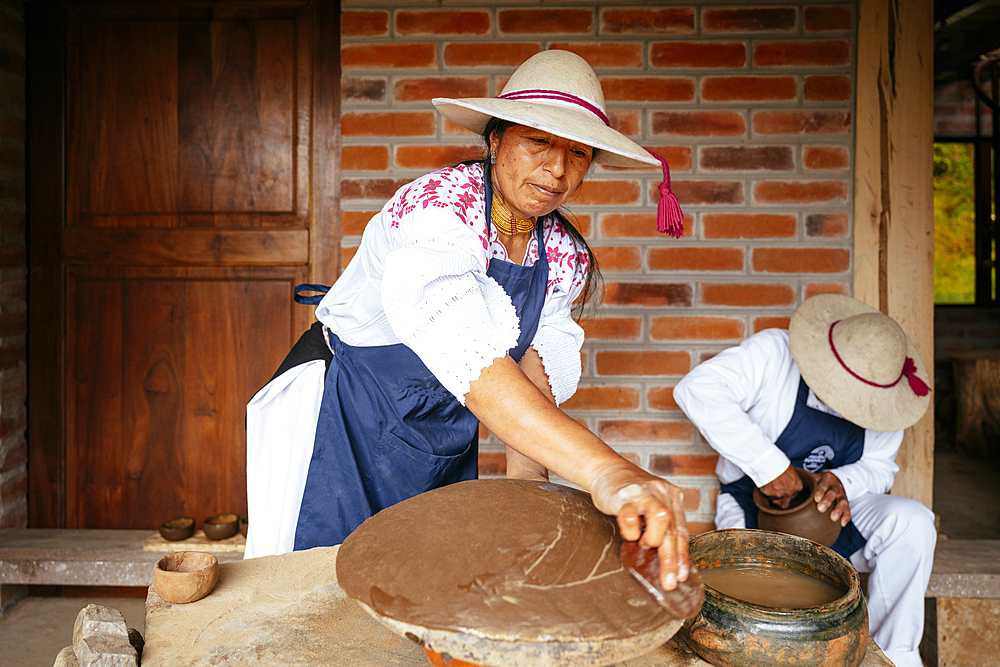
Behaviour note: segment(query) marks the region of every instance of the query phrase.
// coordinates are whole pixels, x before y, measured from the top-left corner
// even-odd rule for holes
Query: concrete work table
[[[336,557],[338,546],[222,564],[218,584],[208,597],[190,604],[171,605],[161,600],[152,586],[147,599],[145,620],[146,634],[141,667],[204,667],[219,665],[350,665],[354,667],[426,667],[430,664],[420,646],[386,628],[343,592],[336,580]],[[646,655],[621,663],[616,667],[712,667],[685,648],[676,638]],[[872,640],[862,667],[892,667]]]
[[[154,564],[166,552],[144,551],[141,544],[154,533],[149,530],[104,530],[22,529],[0,529],[0,584],[76,585],[97,586],[151,586]],[[243,555],[237,552],[215,553],[220,562],[241,560]]]
[[[105,530],[15,529],[0,529],[0,584],[78,585],[99,586],[149,586],[152,582],[153,564],[165,553],[142,551],[142,542],[153,533],[147,530]],[[940,539],[937,544],[934,563],[926,597],[959,598],[1000,598],[1000,540],[954,540]],[[217,553],[220,563],[242,559],[241,553]]]

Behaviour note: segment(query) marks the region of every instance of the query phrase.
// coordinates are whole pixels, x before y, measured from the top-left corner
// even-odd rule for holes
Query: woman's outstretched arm
[[[616,516],[622,536],[627,540],[640,540],[645,546],[658,548],[662,583],[665,589],[673,589],[677,582],[686,580],[689,570],[688,545],[689,536],[684,513],[682,493],[679,488],[627,461],[594,434],[564,413],[539,389],[510,356],[498,359],[474,381],[465,397],[466,405],[490,431],[516,452],[590,492],[596,507],[604,513]]]

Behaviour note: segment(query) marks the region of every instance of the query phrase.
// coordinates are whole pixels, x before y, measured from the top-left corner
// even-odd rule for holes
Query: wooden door
[[[200,521],[217,512],[246,512],[245,406],[308,324],[312,309],[292,304],[292,287],[299,282],[330,282],[338,273],[337,173],[339,101],[338,2],[275,2],[271,3],[141,4],[44,3],[44,9],[28,9],[29,50],[35,55],[29,104],[31,148],[29,379],[30,520],[32,527],[153,528],[164,520],[186,514]]]

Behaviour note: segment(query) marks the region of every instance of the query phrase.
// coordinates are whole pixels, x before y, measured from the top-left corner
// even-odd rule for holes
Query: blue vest
[[[814,409],[807,405],[809,389],[804,380],[800,378],[795,407],[790,422],[774,443],[790,458],[791,465],[813,472],[836,468],[855,462],[861,458],[864,446],[865,429],[837,416]],[[752,498],[755,485],[747,475],[732,483],[720,485],[720,493],[730,493],[745,511],[747,528],[758,528],[757,510]],[[832,547],[838,553],[848,558],[866,542],[853,523],[849,521]]]
[[[313,448],[296,529],[294,550],[339,544],[362,522],[384,508],[424,492],[478,476],[478,419],[451,394],[437,379],[413,351],[403,344],[369,347],[348,346],[333,333],[327,331],[333,352],[328,368]],[[531,268],[503,261],[489,261],[486,273],[505,289],[513,304],[520,323],[520,339],[507,353],[518,363],[534,339],[547,289],[548,263],[539,220],[535,229],[540,258]],[[492,194],[489,171],[484,169],[487,237],[490,232]],[[316,304],[322,297],[300,297],[298,291],[327,291],[323,286],[303,285],[296,288],[298,302]]]

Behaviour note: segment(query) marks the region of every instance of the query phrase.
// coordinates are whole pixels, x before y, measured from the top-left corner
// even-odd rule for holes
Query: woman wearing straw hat
[[[870,572],[867,597],[871,635],[897,667],[920,667],[918,645],[923,633],[924,595],[930,574],[936,537],[932,512],[916,500],[887,494],[898,469],[894,460],[905,430],[923,416],[930,402],[927,371],[917,351],[894,320],[859,301],[839,295],[822,295],[806,300],[794,314],[788,330],[766,329],[696,367],[675,386],[674,399],[720,456],[716,471],[721,483],[716,519],[717,528],[757,528],[757,511],[751,496],[755,486],[782,507],[804,487],[793,467],[803,468],[816,476],[818,508],[843,527],[833,549],[850,560],[859,571]]]
[[[433,100],[440,113],[484,137],[488,155],[482,160],[436,171],[403,186],[367,225],[358,253],[326,295],[303,297],[301,291],[326,291],[321,285],[299,286],[296,301],[317,304],[317,323],[301,338],[273,378],[248,404],[248,557],[338,543],[365,519],[385,507],[431,489],[476,476],[479,421],[506,444],[508,477],[546,479],[549,470],[591,492],[598,509],[617,516],[623,537],[659,548],[663,584],[669,589],[687,577],[687,532],[680,489],[628,462],[556,406],[574,394],[580,375],[582,331],[570,314],[573,301],[591,291],[595,277],[593,256],[581,235],[558,210],[574,194],[592,163],[622,166],[661,166],[661,160],[609,127],[600,85],[590,65],[573,53],[552,50],[534,56],[517,69],[498,98]],[[658,216],[662,230],[680,235],[680,210],[665,183]]]

